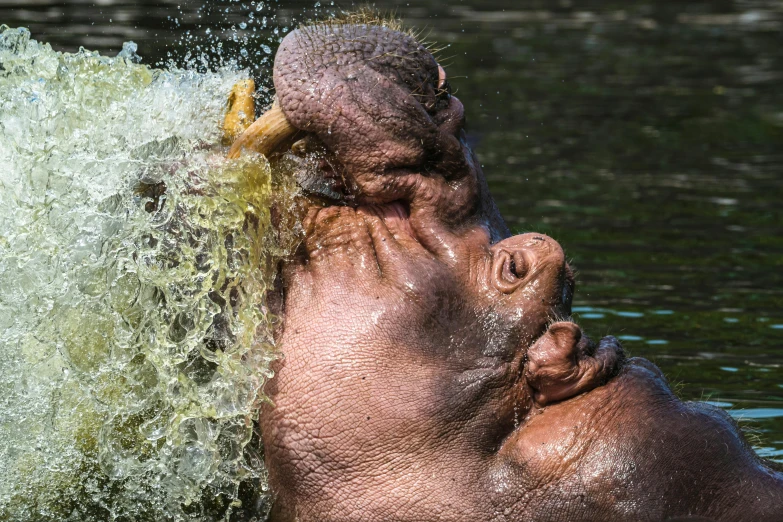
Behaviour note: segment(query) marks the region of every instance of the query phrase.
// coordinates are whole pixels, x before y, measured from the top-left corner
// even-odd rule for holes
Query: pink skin
[[[438,89],[443,89],[445,86],[447,78],[446,72],[444,68],[442,66],[438,65],[439,78],[438,81]]]
[[[642,359],[625,360],[618,342],[612,336],[593,344],[569,318],[574,283],[561,246],[548,236],[533,233],[510,237],[488,193],[484,177],[463,139],[463,105],[454,97],[440,98],[436,91],[446,83],[445,72],[411,37],[373,26],[300,28],[284,40],[277,58],[274,75],[281,107],[294,125],[317,136],[340,161],[357,206],[313,207],[305,220],[306,241],[283,269],[283,327],[277,339],[284,356],[265,390],[274,403],[263,406],[260,419],[270,483],[276,495],[273,521],[496,521],[655,520],[698,515],[719,520],[783,520],[783,478],[754,456],[730,418],[715,409],[678,401],[657,368]],[[384,98],[373,90],[383,84]]]

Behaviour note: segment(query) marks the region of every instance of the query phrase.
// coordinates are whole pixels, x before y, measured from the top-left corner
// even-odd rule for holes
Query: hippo
[[[292,140],[317,142],[329,160],[320,162],[331,196],[314,198],[303,222],[304,240],[280,270],[278,308],[282,321],[276,337],[283,355],[264,391],[270,400],[262,406],[259,420],[273,501],[272,521],[335,522],[706,520],[783,521],[783,473],[756,456],[732,419],[716,407],[678,400],[660,370],[647,360],[627,357],[615,337],[593,340],[570,318],[575,281],[561,245],[542,233],[511,235],[490,195],[484,174],[467,144],[463,104],[452,94],[446,71],[418,38],[386,20],[352,19],[302,26],[284,38],[273,65],[277,104],[238,141],[233,156],[248,148],[269,153],[290,148]]]

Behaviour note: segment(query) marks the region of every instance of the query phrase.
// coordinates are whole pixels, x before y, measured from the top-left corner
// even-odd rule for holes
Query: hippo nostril
[[[510,264],[509,268],[511,273],[518,279],[524,278],[527,274],[529,270],[529,264],[526,258],[523,253],[519,252],[514,252],[510,260]]]
[[[496,283],[501,290],[506,293],[512,293],[529,273],[532,265],[523,251],[516,251],[510,252],[505,250],[500,252],[495,262]]]

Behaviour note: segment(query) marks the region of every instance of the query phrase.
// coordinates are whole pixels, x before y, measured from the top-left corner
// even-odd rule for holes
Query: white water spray
[[[228,92],[245,75],[230,69],[204,74],[179,69],[153,70],[139,63],[132,44],[113,59],[90,52],[60,53],[31,39],[26,29],[0,28],[0,392],[0,519],[12,521],[121,521],[210,520],[223,517],[243,481],[264,487],[262,463],[250,444],[257,401],[275,355],[269,331],[271,318],[262,304],[277,248],[270,238],[271,173],[263,157],[227,164],[217,148]]]

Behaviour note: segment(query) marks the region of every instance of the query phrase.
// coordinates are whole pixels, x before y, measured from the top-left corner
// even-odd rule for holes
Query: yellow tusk
[[[294,137],[299,131],[289,123],[281,108],[276,103],[272,108],[256,121],[235,141],[228,154],[228,159],[235,159],[239,157],[243,150],[250,150],[268,156]]]
[[[251,78],[240,82],[234,85],[229,96],[228,105],[228,109],[224,120],[223,131],[224,135],[223,139],[223,143],[227,145],[233,143],[239,135],[249,127],[255,117],[255,102],[253,97],[255,90],[255,83]]]

